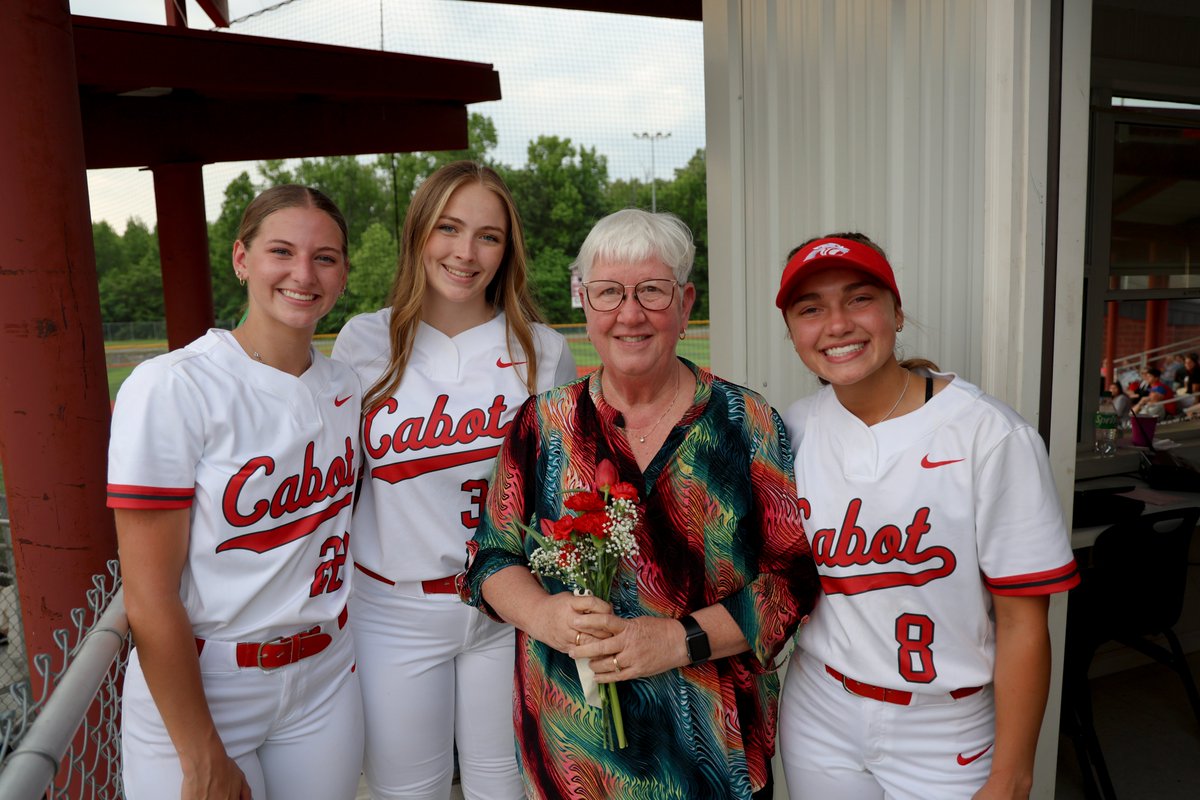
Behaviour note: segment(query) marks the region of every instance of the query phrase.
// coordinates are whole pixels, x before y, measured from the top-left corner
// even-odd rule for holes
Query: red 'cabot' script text
[[[309,508],[335,496],[345,488],[353,489],[356,480],[352,438],[346,437],[344,455],[335,456],[324,471],[313,463],[315,445],[311,441],[306,447],[303,467],[301,473],[284,477],[277,486],[270,500],[262,496],[243,503],[243,491],[253,475],[261,471],[264,476],[270,476],[275,471],[275,460],[267,455],[249,459],[229,481],[223,494],[222,505],[224,515],[229,525],[243,527],[257,523],[268,515],[275,519]],[[353,490],[334,503],[323,507],[314,513],[267,531],[261,531],[229,539],[218,546],[217,552],[233,549],[246,549],[261,553],[310,534],[324,521],[334,517],[352,501]],[[248,506],[252,510],[243,514],[239,508]]]
[[[509,423],[501,423],[502,416],[507,409],[503,395],[497,395],[486,412],[478,408],[469,409],[457,420],[445,413],[448,396],[439,394],[428,417],[412,417],[402,420],[391,433],[379,433],[377,446],[373,426],[376,416],[382,412],[395,413],[398,409],[398,402],[392,397],[366,414],[364,425],[364,441],[367,452],[374,459],[383,458],[389,449],[397,453],[455,444],[468,444],[481,437],[503,438]]]
[[[829,528],[816,530],[811,537],[811,548],[817,565],[827,567],[862,567],[873,564],[883,568],[897,561],[911,566],[928,565],[919,571],[880,571],[841,577],[821,574],[821,581],[826,594],[854,594],[900,586],[921,586],[952,573],[956,565],[955,553],[943,546],[933,546],[921,550],[921,539],[930,529],[928,522],[930,508],[922,507],[917,510],[911,523],[902,531],[898,525],[883,525],[871,537],[856,523],[863,500],[856,498],[849,503],[840,529]],[[798,502],[804,519],[811,518],[811,507],[807,499],[801,498]]]

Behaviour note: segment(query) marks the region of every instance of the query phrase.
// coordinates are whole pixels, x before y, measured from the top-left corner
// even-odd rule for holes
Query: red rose
[[[604,529],[604,525],[609,521],[606,512],[601,511],[599,512],[589,512],[575,518],[575,530],[592,536],[598,538],[603,538],[607,535]]]
[[[627,482],[620,482],[613,486],[610,492],[611,496],[616,499],[620,499],[629,500],[636,503],[639,499],[637,489],[631,484]]]
[[[602,459],[597,466],[594,475],[594,482],[597,490],[603,491],[614,484],[619,480],[619,476],[615,467],[609,459]]]
[[[564,541],[569,540],[573,531],[578,529],[577,518],[568,515],[561,518],[553,523],[552,537],[557,540]]]
[[[567,508],[579,512],[590,512],[603,510],[605,506],[603,497],[599,494],[595,492],[576,492],[568,494],[564,502]]]

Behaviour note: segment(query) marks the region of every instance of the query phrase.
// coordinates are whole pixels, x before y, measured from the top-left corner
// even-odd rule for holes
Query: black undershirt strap
[[[927,376],[925,384],[925,403],[929,402],[933,395],[933,380],[931,376]]]

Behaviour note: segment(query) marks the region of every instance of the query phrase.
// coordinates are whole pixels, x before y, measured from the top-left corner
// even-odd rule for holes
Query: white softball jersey
[[[214,329],[187,346],[140,364],[122,385],[114,409],[109,452],[108,507],[130,509],[190,509],[190,539],[179,591],[196,636],[207,639],[264,641],[337,618],[346,605],[353,568],[348,551],[353,494],[361,460],[359,444],[361,389],[355,372],[312,349],[312,366],[298,378],[250,359],[229,331]]]
[[[869,427],[842,406],[830,385],[790,406],[784,417],[792,443],[801,511],[825,595],[797,638],[798,646],[850,678],[888,688],[931,694],[990,684],[993,676],[995,638],[991,595],[1044,595],[1068,589],[1077,582],[1077,572],[1044,446],[1036,432],[1012,409],[954,374],[923,373],[948,378],[952,382],[915,412]]]
[[[395,582],[418,582],[461,573],[465,559],[465,544],[479,523],[492,466],[511,420],[528,395],[524,356],[514,342],[511,354],[507,340],[505,315],[501,312],[485,323],[450,338],[422,321],[416,331],[412,354],[397,392],[363,419],[363,444],[366,470],[354,522],[354,561]],[[354,317],[344,326],[335,343],[333,357],[353,367],[366,391],[381,377],[390,359],[390,308]],[[533,325],[538,371],[538,393],[575,378],[576,367],[565,338],[546,325]]]

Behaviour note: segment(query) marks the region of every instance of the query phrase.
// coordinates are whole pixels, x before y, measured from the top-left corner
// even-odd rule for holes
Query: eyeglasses
[[[622,284],[616,281],[600,280],[587,282],[583,284],[588,302],[592,309],[599,312],[606,312],[615,310],[621,306],[627,296],[626,289],[633,289],[633,296],[642,308],[649,311],[663,310],[669,307],[673,301],[677,282],[669,279],[647,279],[632,286]]]

